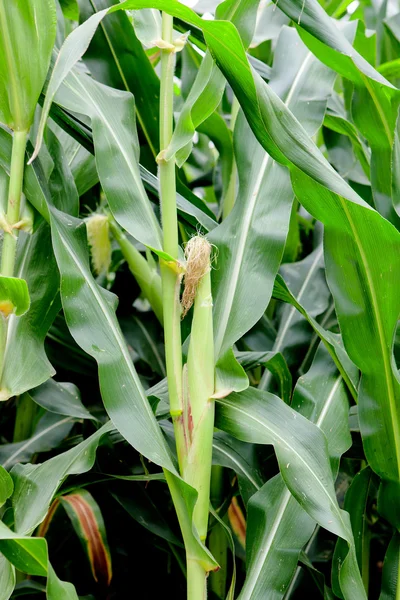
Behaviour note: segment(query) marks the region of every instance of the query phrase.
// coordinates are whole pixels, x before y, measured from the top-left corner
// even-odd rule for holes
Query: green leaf
[[[331,356],[348,387],[354,399],[357,399],[357,394],[358,372],[356,368],[348,356],[343,346],[341,336],[326,330],[300,305],[292,294],[281,276],[278,274],[275,283],[273,293],[274,298],[287,302],[297,309],[306,319],[324,344]]]
[[[13,565],[2,555],[0,555],[0,579],[1,583],[0,592],[0,600],[9,600],[15,586],[15,569]]]
[[[296,500],[292,497],[280,475],[276,475],[267,482],[250,500],[248,507],[248,513],[246,539],[246,556],[247,572],[246,579],[239,598],[241,600],[262,600],[267,594],[275,598],[283,598],[285,592],[297,565],[298,558],[301,549],[311,536],[316,523],[301,507]]]
[[[176,155],[176,163],[181,167],[187,159],[192,149],[192,139],[196,129],[214,113],[221,101],[226,84],[225,79],[215,64],[209,52],[207,52],[199,68],[189,93],[181,109],[171,141],[165,152],[165,159],[169,160]],[[226,0],[217,7],[216,18],[230,21],[236,25],[245,47],[249,45],[253,34],[259,0],[246,0],[239,2],[235,0]]]
[[[330,293],[325,280],[323,257],[323,248],[321,243],[317,248],[301,261],[281,266],[280,272],[292,293],[311,317],[317,317],[327,309]],[[301,347],[309,343],[309,326],[305,324],[304,319],[294,305],[284,307],[280,316],[279,326],[273,348],[273,352],[282,352],[291,366],[295,360]],[[260,389],[268,389],[271,379],[271,372],[265,372],[260,383]]]
[[[215,352],[218,362],[238,339],[261,317],[269,301],[275,276],[283,253],[289,222],[293,195],[286,170],[273,162],[260,146],[254,137],[243,117],[238,115],[234,138],[236,161],[238,166],[240,202],[236,202],[229,216],[209,236],[209,240],[219,249],[212,275],[214,306],[214,322]],[[266,265],[264,258],[265,254],[270,257]],[[267,235],[269,231],[274,231],[274,237]],[[258,293],[254,293],[256,286]]]
[[[56,448],[69,433],[74,425],[75,419],[71,417],[65,417],[52,413],[45,413],[41,418],[35,428],[31,437],[26,440],[14,443],[4,444],[0,445],[0,460],[5,468],[9,469],[18,462],[28,462],[35,453],[45,452]]]
[[[32,538],[15,533],[8,528],[4,523],[0,522],[0,552],[18,569],[31,575],[47,576],[47,546],[46,541],[42,538]]]
[[[340,134],[348,136],[352,144],[354,152],[360,163],[368,179],[370,178],[370,162],[369,149],[366,147],[354,125],[342,116],[328,111],[324,119],[324,126]]]
[[[263,366],[274,375],[278,383],[279,383],[280,395],[286,404],[290,404],[292,391],[292,377],[285,359],[280,352],[270,351],[266,352],[237,352],[235,356],[245,370],[249,370],[255,368],[258,364]]]
[[[99,506],[91,494],[86,489],[80,489],[66,495],[60,496],[60,503],[65,509],[70,519],[74,529],[82,544],[90,564],[92,574],[96,582],[106,587],[110,585],[112,577],[112,566],[111,559],[103,517]]]
[[[192,526],[192,514],[198,493],[180,479],[175,468],[175,462],[162,434],[132,362],[122,333],[115,315],[116,297],[96,283],[91,272],[87,252],[86,229],[85,224],[79,220],[63,213],[52,206],[43,181],[41,191],[47,201],[52,230],[53,246],[61,277],[61,295],[67,323],[73,337],[80,347],[97,361],[99,369],[100,387],[105,408],[118,429],[129,443],[153,462],[167,469],[166,474],[185,539],[185,544],[207,569],[215,568],[216,563],[200,541]]]
[[[63,13],[66,18],[74,21],[78,21],[79,19],[79,8],[77,0],[59,0]]]
[[[79,600],[74,586],[70,583],[61,581],[57,576],[53,568],[49,562],[48,565],[48,575],[46,591],[47,595],[47,600]]]
[[[252,445],[244,443],[222,431],[215,431],[213,441],[213,464],[232,469],[238,477],[240,490],[243,501],[247,503],[251,496],[259,490],[263,486],[263,481],[255,452],[255,448]]]
[[[127,15],[123,11],[112,15],[102,22],[85,54],[85,61],[96,80],[114,88],[130,92],[135,96],[136,113],[139,124],[155,157],[159,151],[159,80],[143,48],[136,35]],[[85,21],[94,13],[118,4],[118,0],[91,0],[91,2],[81,2],[81,21]]]
[[[157,250],[161,250],[161,230],[145,191],[141,178],[138,164],[139,146],[136,132],[135,113],[135,104],[131,94],[106,87],[85,74],[77,71],[71,71],[64,85],[58,94],[56,100],[64,108],[87,115],[91,119],[95,152],[96,165],[101,183],[107,198],[109,206],[116,221],[136,239],[144,244]],[[131,202],[133,196],[136,202]]]
[[[340,509],[337,503],[325,437],[318,427],[271,394],[251,388],[245,391],[217,401],[216,426],[244,441],[255,443],[273,444],[284,482],[300,505],[310,516],[326,529],[346,540],[349,549],[341,569],[340,577],[341,589],[346,599],[366,598],[356,560],[354,542],[349,515]]]
[[[0,466],[0,507],[4,505],[7,499],[12,495],[14,487],[13,482],[10,476],[3,466]]]
[[[57,490],[67,475],[87,472],[94,464],[96,451],[103,437],[115,428],[111,421],[110,421],[81,443],[67,451],[54,457],[39,465],[28,464],[24,465],[19,464],[13,467],[11,474],[14,481],[14,493],[12,499],[15,521],[15,530],[29,535],[44,519],[54,496]]]
[[[399,594],[400,578],[399,570],[400,558],[400,532],[395,532],[389,544],[386,554],[383,567],[382,584],[381,593],[378,600],[391,600]]]
[[[344,508],[349,512],[356,546],[356,552],[358,564],[362,575],[367,594],[369,587],[371,533],[368,521],[368,505],[377,487],[377,477],[368,466],[356,474],[349,488],[346,493],[344,504]],[[332,575],[333,583],[333,589],[337,588],[337,580],[344,549],[342,540],[338,540],[335,549],[333,560],[333,571]]]
[[[53,379],[49,379],[45,383],[30,391],[30,395],[35,402],[40,406],[51,412],[62,415],[73,417],[79,419],[95,419],[85,407],[81,400],[79,390],[74,384],[66,382],[57,382]]]
[[[296,567],[300,552],[310,537],[315,526],[315,522],[292,496],[282,480],[282,475],[270,479],[251,499],[248,506],[247,556],[247,577],[240,598],[261,599],[267,592],[277,598],[284,596]],[[297,383],[292,402],[293,408],[314,423],[325,433],[328,443],[327,447],[335,478],[339,463],[340,456],[352,445],[348,429],[348,401],[343,381],[325,348],[321,345],[317,352],[311,368]],[[348,553],[346,541],[342,546]]]
[[[59,294],[59,277],[51,245],[50,230],[46,223],[42,223],[32,235],[20,234],[20,239],[17,257],[16,275],[25,282],[21,285],[29,287],[30,299],[30,308],[22,317],[10,316],[9,321],[7,342],[5,352],[5,363],[1,378],[1,397],[5,399],[22,393],[31,388],[39,385],[52,376],[55,372],[46,355],[44,348],[45,337],[60,307]],[[16,369],[15,364],[24,364],[24,369]]]
[[[12,2],[3,1],[0,5],[0,121],[16,131],[29,130],[33,120],[34,111],[47,74],[56,34],[56,12],[54,0],[44,0],[40,2],[33,0],[16,0]]]
[[[24,314],[29,310],[30,304],[30,300],[28,288],[26,280],[15,277],[10,277],[0,276],[0,311],[2,318],[7,318],[11,315],[20,316]]]
[[[223,356],[227,349],[255,324],[265,311],[271,296],[271,283],[276,274],[283,255],[289,224],[293,197],[288,171],[274,162],[258,143],[239,114],[235,131],[235,153],[239,179],[238,201],[227,219],[210,234],[209,239],[218,247],[217,268],[213,271],[214,321],[216,352],[217,357]],[[301,117],[310,133],[314,133],[320,127],[334,80],[334,74],[319,63],[303,45],[294,29],[283,28],[278,41],[278,49],[284,49],[291,57],[292,68],[288,70],[286,64],[275,60],[271,74],[270,85],[278,91],[287,106]],[[303,100],[312,95],[312,85],[317,79],[321,88],[318,97],[311,103]],[[277,51],[277,58],[283,53]],[[268,255],[268,263],[263,259]]]

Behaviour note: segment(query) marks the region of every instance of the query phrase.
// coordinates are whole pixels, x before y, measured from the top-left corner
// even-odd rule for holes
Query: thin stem
[[[16,443],[28,439],[32,434],[33,424],[37,406],[28,393],[25,393],[17,398],[16,415],[14,427],[13,442]]]
[[[1,274],[5,276],[13,276],[15,263],[17,239],[17,230],[12,227],[20,221],[20,212],[25,153],[27,137],[27,131],[14,131],[13,140],[10,175],[7,214],[7,221],[10,231],[5,231],[2,250],[1,269]]]
[[[219,564],[220,568],[219,571],[211,572],[209,578],[209,588],[219,599],[225,599],[226,595],[227,568],[228,558],[228,546],[226,536],[221,524],[217,522],[211,530],[209,536],[208,545],[211,553]],[[224,495],[224,467],[217,465],[213,465],[211,473],[211,480],[210,497],[212,506],[216,509],[223,503]]]
[[[143,294],[149,302],[159,322],[163,325],[162,289],[160,276],[154,267],[153,269],[149,263],[128,239],[110,216],[109,221],[111,232],[119,245],[122,253],[128,264],[130,270],[137,282]]]
[[[182,366],[180,319],[181,314],[179,296],[181,277],[175,266],[161,260],[161,268],[164,326],[166,365],[171,415],[173,419],[179,465],[182,465],[186,451],[186,442],[183,419]],[[159,165],[160,195],[163,226],[163,249],[173,260],[177,261],[179,256],[178,249],[178,230],[176,200],[175,162],[173,157],[168,162],[163,159],[163,152],[169,145],[173,131],[173,82],[175,62],[175,53],[168,47],[161,50],[160,122],[160,140],[161,152],[158,159]],[[173,18],[166,13],[162,13],[162,37],[167,44],[172,45],[173,37]]]

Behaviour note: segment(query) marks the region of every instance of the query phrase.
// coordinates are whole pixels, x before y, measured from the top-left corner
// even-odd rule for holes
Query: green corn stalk
[[[113,235],[118,244],[132,274],[135,278],[143,294],[146,298],[160,323],[163,324],[162,287],[161,284],[161,278],[157,270],[155,264],[153,267],[142,255],[128,239],[111,217],[109,217],[110,228]]]
[[[194,301],[194,310],[187,364],[182,368],[181,335],[180,327],[181,311],[180,299],[181,271],[179,264],[179,251],[176,197],[175,160],[164,161],[164,152],[172,138],[173,128],[173,82],[175,59],[175,48],[173,42],[173,18],[163,12],[162,19],[160,119],[160,140],[162,149],[158,158],[163,229],[164,252],[168,253],[176,262],[161,261],[162,290],[167,374],[171,414],[174,426],[178,458],[181,474],[185,481],[197,490],[198,497],[193,516],[193,521],[202,541],[206,541],[208,521],[214,416],[214,353],[210,267],[211,246],[205,239],[198,236],[188,242],[186,250],[187,260],[184,297],[189,303],[186,308]],[[187,547],[187,595],[189,600],[203,600],[206,596],[206,571],[196,558],[192,557]]]

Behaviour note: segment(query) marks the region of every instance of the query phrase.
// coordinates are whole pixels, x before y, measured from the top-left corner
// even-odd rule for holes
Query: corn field
[[[0,600],[26,597],[32,600],[117,600],[171,598],[178,600],[400,600],[400,293],[400,6],[396,0],[139,0],[0,0]]]

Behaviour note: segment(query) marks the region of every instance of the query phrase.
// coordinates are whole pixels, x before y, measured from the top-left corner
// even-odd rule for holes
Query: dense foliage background
[[[161,467],[172,471],[175,446],[168,399],[159,262],[163,260],[158,175],[160,87],[161,9],[174,15],[176,58],[174,93],[175,134],[163,157],[175,160],[180,253],[195,234],[205,235],[212,245],[212,284],[217,397],[208,546],[222,569],[209,575],[209,597],[251,599],[307,598],[400,599],[400,424],[397,323],[399,311],[400,244],[398,111],[400,100],[400,11],[396,0],[307,0],[196,2],[193,12],[174,1],[130,2],[111,14],[100,12],[119,3],[115,0],[47,0],[22,6],[23,0],[0,0],[0,195],[4,248],[18,237],[16,267],[2,263],[0,287],[1,334],[0,479],[2,522],[0,530],[0,600],[19,597],[75,599],[74,585],[80,598],[186,597],[185,552],[173,502]],[[24,166],[22,212],[11,221],[8,200],[13,130],[29,130]],[[193,308],[181,322],[183,357],[187,358]]]

